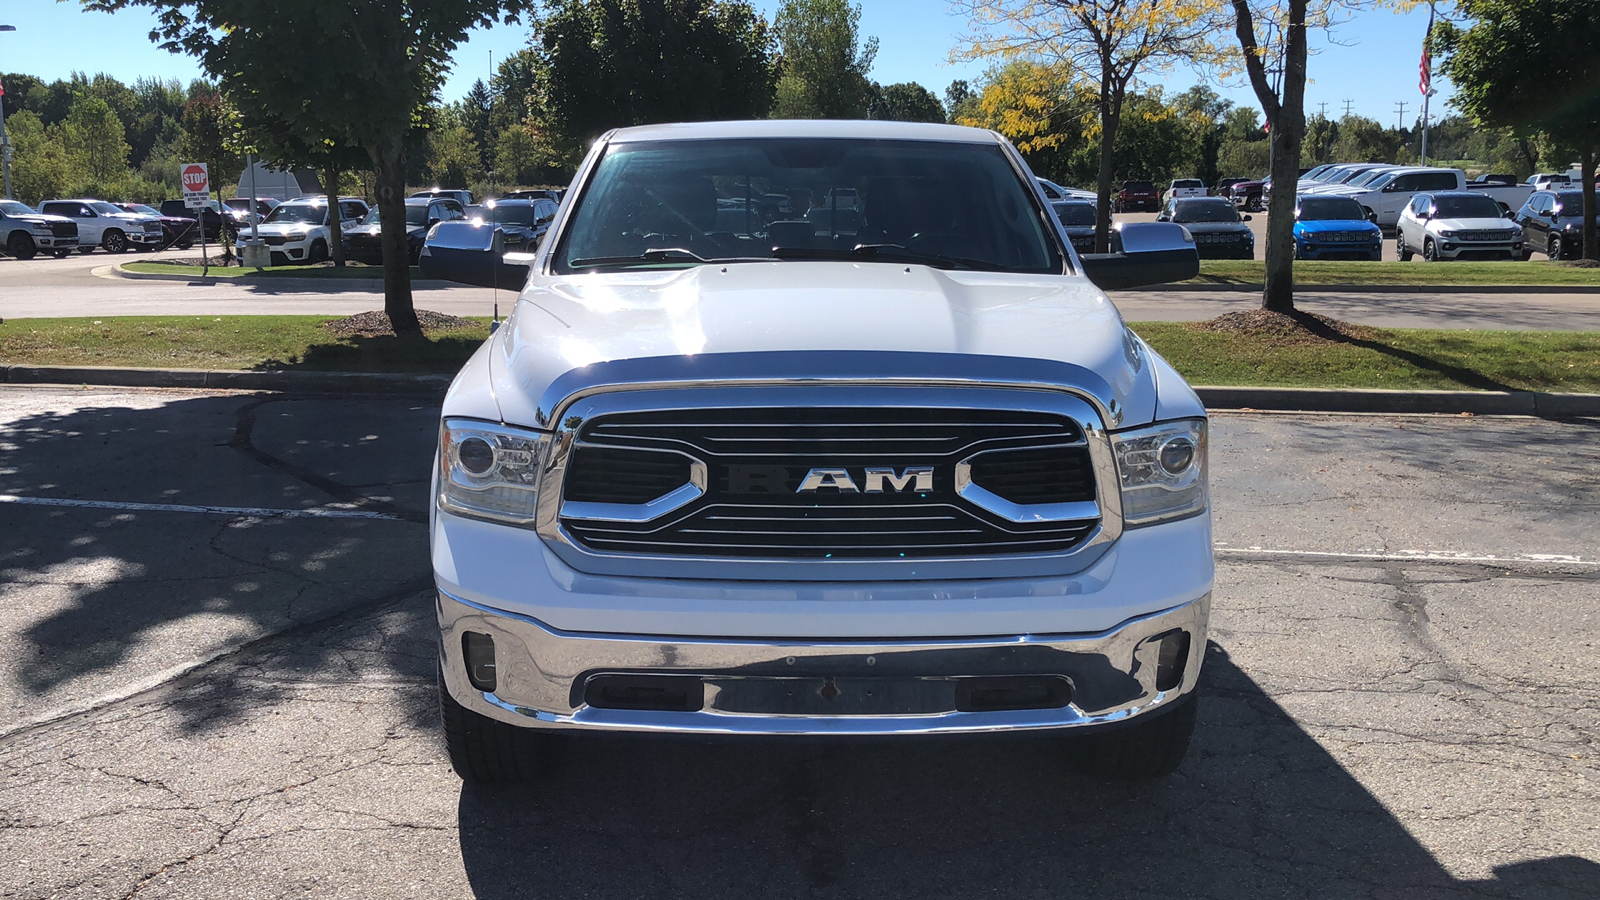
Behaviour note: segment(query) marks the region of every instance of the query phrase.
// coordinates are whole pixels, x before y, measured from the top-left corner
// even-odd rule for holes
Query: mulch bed
[[[346,338],[359,337],[373,338],[377,337],[396,336],[384,311],[369,311],[324,323],[324,327],[337,336]],[[425,334],[435,332],[452,331],[476,327],[476,323],[466,319],[419,308],[416,312]]]
[[[1225,314],[1209,321],[1190,323],[1188,327],[1201,331],[1232,334],[1261,338],[1269,338],[1280,345],[1308,345],[1375,340],[1378,336],[1378,331],[1370,327],[1358,325],[1299,310],[1291,314],[1259,309]]]

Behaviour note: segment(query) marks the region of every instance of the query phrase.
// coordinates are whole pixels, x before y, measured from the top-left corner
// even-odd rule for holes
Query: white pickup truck
[[[1319,192],[1324,195],[1347,196],[1357,200],[1380,227],[1394,229],[1402,213],[1418,194],[1469,190],[1489,196],[1514,210],[1524,203],[1532,190],[1531,185],[1470,186],[1464,172],[1458,169],[1413,167],[1403,168],[1398,167],[1390,169],[1358,188],[1331,189]]]
[[[129,212],[104,201],[89,199],[44,201],[39,208],[41,213],[67,218],[75,222],[78,228],[78,250],[82,253],[91,253],[98,246],[111,253],[122,253],[129,249],[152,250],[159,248],[164,238],[163,228],[158,217]]]
[[[594,144],[530,269],[513,312],[457,375],[443,404],[430,527],[439,634],[440,708],[454,769],[466,780],[517,780],[529,775],[548,731],[857,736],[1052,730],[1076,736],[1062,750],[1089,770],[1110,777],[1160,777],[1181,763],[1193,728],[1213,580],[1206,409],[1178,373],[1126,326],[1103,289],[1189,277],[1199,269],[1193,241],[1179,225],[1125,224],[1120,254],[1078,256],[1016,149],[993,131],[897,122],[751,121],[639,127],[610,132]],[[798,205],[786,213],[719,215],[723,200],[758,194],[770,185],[800,197],[859,196],[858,217]]]

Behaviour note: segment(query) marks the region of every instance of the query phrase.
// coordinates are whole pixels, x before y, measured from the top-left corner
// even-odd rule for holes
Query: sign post
[[[208,273],[209,265],[205,239],[204,211],[209,208],[209,182],[208,165],[204,163],[193,163],[180,165],[181,180],[186,208],[199,211],[196,215],[200,238],[204,270]]]

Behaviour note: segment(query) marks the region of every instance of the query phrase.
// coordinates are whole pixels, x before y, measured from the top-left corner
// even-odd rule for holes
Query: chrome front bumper
[[[1060,729],[1112,724],[1162,707],[1195,688],[1206,642],[1210,594],[1175,608],[1132,619],[1101,633],[909,640],[793,641],[584,634],[558,631],[534,620],[437,593],[444,685],[466,708],[504,722],[531,727],[594,730],[697,733],[871,735]],[[895,713],[893,701],[861,702],[874,684],[886,686],[879,699],[922,681],[942,681],[989,676],[1053,676],[1070,683],[1070,702],[1059,708]],[[704,682],[704,703],[697,711],[598,708],[584,703],[586,683],[597,675],[689,675]],[[747,711],[745,686],[759,685],[808,691],[822,681],[851,713],[817,713],[818,702],[806,697],[808,712]],[[463,632],[485,633],[494,639],[497,683],[495,692],[477,691],[468,680],[463,654]],[[1157,657],[1162,637],[1177,629],[1189,633],[1188,655],[1181,680],[1166,690],[1157,689]]]

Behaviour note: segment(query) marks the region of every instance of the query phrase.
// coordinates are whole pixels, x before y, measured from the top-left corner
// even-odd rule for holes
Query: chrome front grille
[[[897,560],[1066,552],[1080,544],[1100,523],[1094,467],[1084,430],[1068,416],[1040,411],[862,406],[793,408],[719,408],[618,413],[592,418],[579,429],[564,480],[561,525],[576,544],[595,552],[677,557],[804,560]]]

